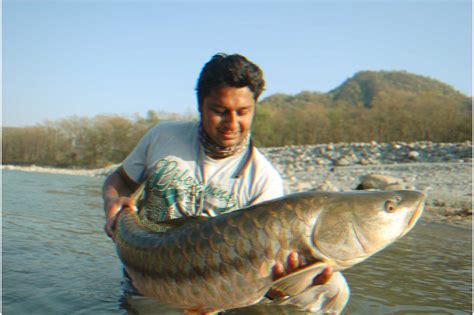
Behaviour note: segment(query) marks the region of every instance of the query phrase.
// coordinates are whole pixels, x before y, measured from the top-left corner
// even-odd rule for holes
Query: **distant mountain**
[[[391,94],[396,93],[402,93],[407,96],[411,96],[431,94],[437,97],[447,98],[454,100],[464,101],[469,98],[447,84],[431,78],[409,73],[404,71],[362,71],[357,73],[335,89],[329,92],[334,102],[342,101],[356,105],[361,104],[366,107],[370,107],[375,96],[381,93]]]
[[[459,92],[447,84],[431,78],[410,73],[403,71],[361,71],[345,81],[338,87],[327,93],[304,91],[295,95],[289,95],[281,93],[269,96],[262,100],[262,104],[268,104],[272,107],[283,107],[303,106],[312,104],[331,105],[342,103],[358,106],[371,107],[376,96],[383,97],[390,97],[395,94],[399,96],[408,97],[426,96],[430,95],[437,98],[448,99],[452,102],[461,104],[465,107],[470,107],[471,102],[471,98]]]

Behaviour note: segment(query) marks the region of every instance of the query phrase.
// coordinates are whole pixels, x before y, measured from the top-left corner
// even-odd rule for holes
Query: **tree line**
[[[38,165],[62,167],[69,167],[92,168],[104,167],[121,161],[131,150],[148,129],[160,121],[155,111],[149,111],[145,118],[139,116],[132,118],[116,115],[101,115],[93,118],[75,117],[49,122],[31,127],[12,128],[2,127],[2,163],[20,165]]]
[[[307,102],[308,94],[304,103],[280,107],[277,102],[273,104],[267,100],[257,105],[257,111],[253,129],[253,136],[256,144],[261,147],[346,142],[369,142],[374,140],[378,142],[405,141],[461,142],[472,139],[472,107],[459,105],[429,94],[413,98],[395,93],[388,94],[380,93],[374,99],[371,107],[355,106],[343,103],[329,105],[325,102]],[[149,111],[146,117],[129,117],[114,115],[103,115],[92,118],[74,117],[37,125],[32,127],[10,128],[6,127],[2,128],[2,164],[37,165],[61,167],[98,168],[121,162],[133,148],[146,131],[160,121],[159,115],[153,111]],[[176,114],[175,119],[191,119]]]
[[[402,141],[463,142],[472,138],[472,110],[471,101],[468,97],[464,102],[439,97],[437,94],[428,92],[414,96],[397,91],[378,93],[373,99],[370,107],[343,102],[329,103],[324,98],[319,101],[313,102],[300,101],[303,99],[308,99],[308,95],[302,95],[299,103],[293,99],[293,106],[273,106],[264,102],[258,109],[253,133],[256,144],[264,147],[294,145],[346,142],[368,142],[372,141],[383,142]]]

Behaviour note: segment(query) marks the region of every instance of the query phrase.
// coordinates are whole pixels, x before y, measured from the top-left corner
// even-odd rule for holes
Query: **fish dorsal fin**
[[[281,297],[288,296],[293,296],[299,294],[307,288],[313,285],[313,279],[324,272],[329,266],[325,263],[319,262],[310,265],[302,269],[292,273],[282,278],[275,281],[271,286],[270,290],[278,292]]]

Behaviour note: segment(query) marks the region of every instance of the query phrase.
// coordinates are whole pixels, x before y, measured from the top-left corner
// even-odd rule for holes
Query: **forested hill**
[[[258,117],[254,130],[254,134],[258,144],[262,146],[278,146],[284,144],[307,144],[312,143],[377,141],[381,142],[426,140],[438,142],[455,142],[471,139],[472,99],[442,82],[430,78],[401,71],[360,71],[328,93],[305,91],[295,95],[275,94],[262,100],[258,109]]]
[[[280,93],[274,94],[262,100],[260,104],[267,104],[270,106],[282,106],[286,107],[307,105],[312,104],[331,105],[340,104],[340,103],[354,106],[372,107],[374,100],[392,95],[397,95],[405,97],[418,97],[429,94],[444,99],[455,100],[458,104],[470,105],[471,98],[459,92],[447,84],[431,78],[414,74],[404,71],[360,71],[339,86],[327,93],[309,91],[305,91],[295,95],[289,95]]]
[[[445,99],[455,100],[460,103],[468,102],[469,98],[454,89],[450,86],[442,82],[429,78],[401,71],[381,71],[377,72],[371,71],[363,71],[356,74],[341,85],[329,93],[335,102],[343,102],[355,105],[362,105],[366,107],[372,107],[375,97],[383,97],[383,95],[399,94],[403,94],[408,97],[416,97],[430,94]]]
[[[275,94],[262,100],[257,108],[257,116],[254,122],[253,137],[259,147],[346,142],[381,142],[404,141],[461,142],[472,139],[472,109],[471,98],[461,94],[446,84],[432,79],[404,72],[378,71],[364,71],[356,74],[328,93],[306,91],[295,95]],[[2,128],[2,164],[29,164],[69,167],[101,167],[122,161],[145,132],[159,121],[170,119],[161,113],[150,110],[145,118],[138,116],[133,118],[115,115],[106,116],[102,115],[91,118],[81,117],[73,117],[29,127],[17,128]],[[185,118],[175,114],[173,119],[190,119],[189,115]]]

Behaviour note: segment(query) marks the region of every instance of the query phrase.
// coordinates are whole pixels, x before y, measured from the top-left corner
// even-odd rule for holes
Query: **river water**
[[[121,267],[112,243],[103,232],[104,217],[102,212],[101,189],[103,178],[65,175],[3,171],[2,225],[3,229],[2,314],[163,314],[176,312],[167,312],[155,302],[147,299],[124,300],[120,289]],[[350,301],[343,314],[471,314],[472,304],[472,229],[431,223],[422,221],[405,238],[366,261],[344,272],[352,291]],[[292,314],[293,310],[282,308],[254,308],[232,311],[228,314],[248,314],[253,313]]]

